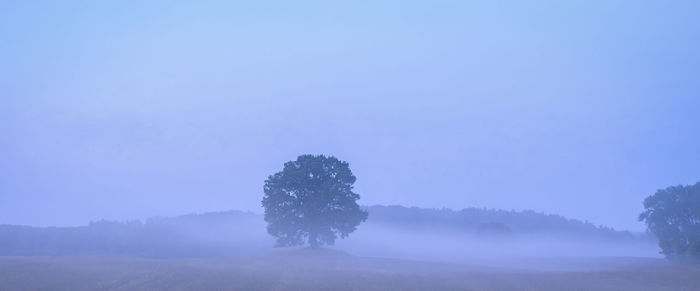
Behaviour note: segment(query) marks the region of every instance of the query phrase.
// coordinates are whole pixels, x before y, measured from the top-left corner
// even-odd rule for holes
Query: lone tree
[[[356,177],[352,174],[347,162],[341,161],[334,157],[327,157],[323,155],[301,155],[296,160],[285,163],[282,171],[269,176],[265,183],[262,204],[265,210],[265,220],[268,224],[267,232],[277,238],[277,247],[303,245],[307,241],[313,249],[325,244],[332,245],[338,236],[342,238],[347,237],[361,222],[365,221],[368,215],[366,211],[361,210],[356,201],[361,197],[352,191]]]
[[[645,222],[649,230],[657,236],[662,253],[670,260],[684,262],[700,262],[700,183],[690,186],[674,186],[658,191],[644,200],[645,211],[640,214],[639,220]]]

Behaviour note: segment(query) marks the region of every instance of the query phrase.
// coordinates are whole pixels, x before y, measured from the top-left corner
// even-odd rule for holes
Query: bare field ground
[[[567,271],[479,266],[475,264],[450,264],[389,259],[356,257],[339,253],[312,253],[306,252],[279,252],[256,258],[197,259],[183,260],[159,260],[111,257],[107,258],[89,257],[0,257],[0,290],[7,290],[700,290],[700,265],[668,265],[654,259],[608,258],[592,259],[583,260],[587,270]],[[556,264],[576,265],[579,260],[569,258]]]

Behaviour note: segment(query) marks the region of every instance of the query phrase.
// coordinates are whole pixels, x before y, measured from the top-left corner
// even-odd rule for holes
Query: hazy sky
[[[172,1],[0,1],[0,223],[43,225],[77,225],[101,218],[128,219],[218,210],[239,209],[261,212],[262,184],[267,176],[281,169],[283,163],[305,153],[324,153],[348,161],[358,180],[355,186],[363,204],[397,204],[422,207],[532,209],[626,229],[643,230],[636,220],[643,198],[666,186],[700,182],[700,1],[550,1],[317,1],[191,1],[185,4]]]

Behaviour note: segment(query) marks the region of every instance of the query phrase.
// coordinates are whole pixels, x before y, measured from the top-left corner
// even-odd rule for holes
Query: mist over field
[[[371,217],[349,237],[339,241],[330,248],[359,256],[380,257],[460,263],[475,263],[540,268],[548,266],[527,266],[516,261],[535,258],[580,257],[637,257],[660,258],[655,238],[650,234],[615,230],[557,216],[530,211],[522,212],[468,208],[463,210],[409,208],[398,206],[365,206]],[[0,225],[0,255],[109,255],[120,255],[153,258],[172,258],[248,257],[265,254],[273,250],[274,240],[265,230],[266,225],[262,215],[249,212],[227,211],[172,217],[155,217],[142,221],[121,222],[97,221],[81,227],[43,228]]]
[[[700,41],[700,1],[553,1],[288,1],[45,1],[0,1],[0,290],[700,290]]]
[[[0,225],[0,262],[0,284],[9,288],[94,289],[134,289],[149,288],[188,289],[295,290],[299,289],[340,290],[364,289],[369,290],[399,289],[403,290],[466,289],[489,290],[566,290],[592,288],[599,290],[656,290],[668,288],[692,290],[698,284],[696,267],[669,265],[659,254],[655,238],[649,234],[619,231],[557,216],[533,212],[518,212],[471,208],[462,210],[409,208],[398,206],[369,206],[370,218],[349,237],[321,250],[273,248],[274,239],[265,232],[265,222],[260,214],[238,211],[229,211],[168,217],[156,217],[143,221],[121,222],[97,221],[82,227],[44,228]]]

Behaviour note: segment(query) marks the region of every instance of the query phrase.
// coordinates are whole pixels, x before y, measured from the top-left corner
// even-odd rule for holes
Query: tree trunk
[[[317,233],[315,232],[310,232],[308,241],[312,249],[318,249],[319,245],[318,244],[317,237]]]

